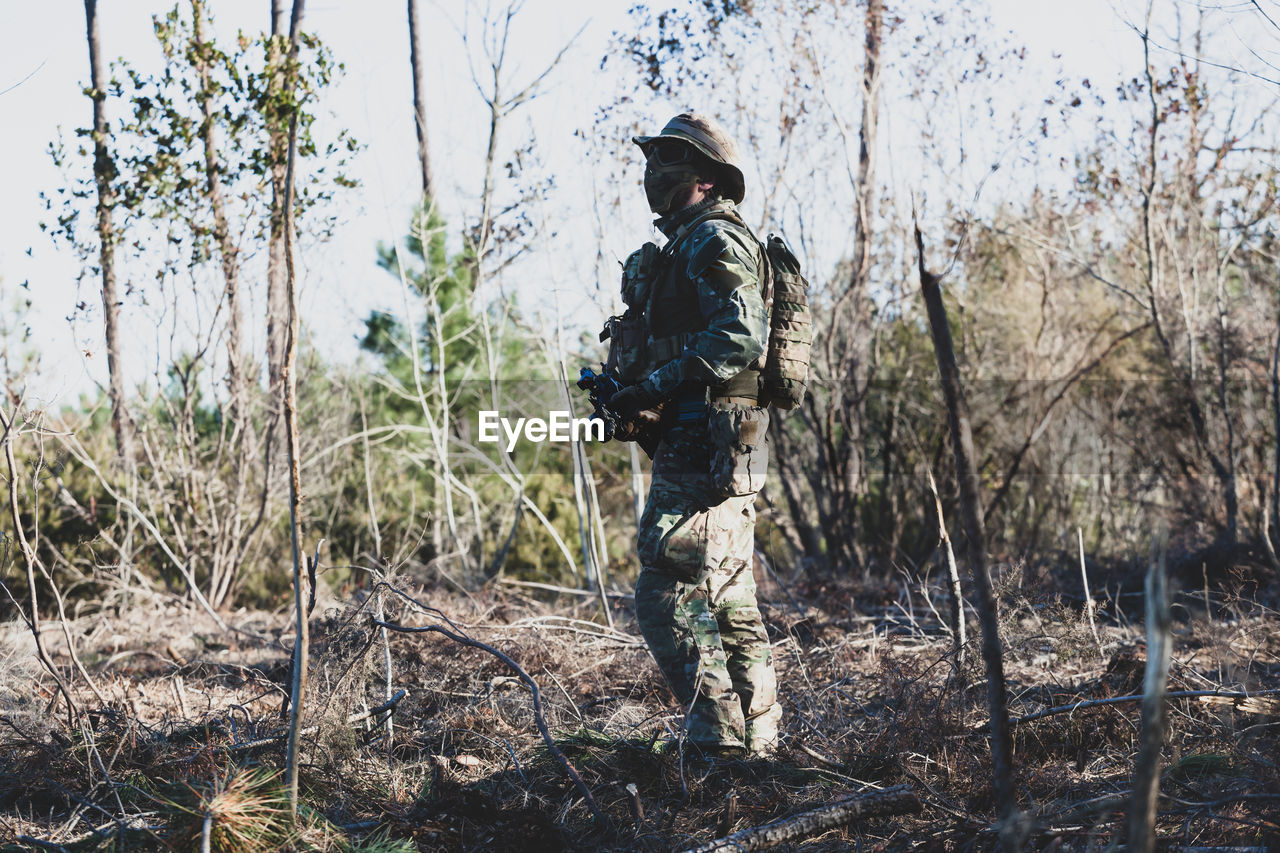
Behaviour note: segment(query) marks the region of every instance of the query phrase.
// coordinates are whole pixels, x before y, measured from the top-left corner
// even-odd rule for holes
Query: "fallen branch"
[[[494,581],[500,584],[548,591],[560,594],[589,597],[595,597],[598,593],[593,591],[538,582],[523,581],[503,576],[494,578]],[[631,593],[611,592],[605,593],[610,597],[618,599],[630,599],[634,597]]]
[[[608,819],[599,808],[590,790],[564,754],[556,745],[546,723],[541,706],[541,693],[536,683],[528,673],[510,657],[494,647],[435,625],[411,627],[374,619],[374,624],[395,632],[415,634],[424,633],[438,633],[462,645],[482,650],[496,657],[518,675],[531,691],[534,717],[540,733],[549,751],[557,760],[576,787],[595,819],[603,826],[609,825]]]
[[[407,696],[407,691],[401,689],[391,699],[372,709],[352,715],[347,718],[347,724],[353,725],[377,716],[384,712],[388,712],[388,721],[394,713],[399,702]],[[244,742],[227,745],[222,748],[229,752],[235,752],[253,749],[283,741],[288,738],[290,734],[286,731],[275,735]],[[319,730],[319,726],[311,726],[303,729],[299,732],[300,737],[312,734]]]
[[[684,853],[716,853],[732,851],[754,851],[767,849],[786,842],[808,837],[848,823],[869,818],[917,812],[922,806],[910,786],[900,785],[880,791],[852,796],[797,815],[785,818],[757,827],[753,827],[684,851]]]
[[[147,824],[142,818],[155,815],[149,813],[122,820],[113,819],[112,822],[75,837],[65,840],[65,846],[49,841],[25,835],[16,835],[15,840],[43,849],[67,852],[95,839],[104,839],[115,833],[119,839],[119,834],[126,830],[135,830],[154,834],[163,831],[164,826]]]
[[[1083,700],[1073,703],[1054,707],[1022,716],[1010,719],[1010,727],[1023,723],[1049,716],[1094,707],[1134,702],[1140,702],[1143,698],[1142,693],[1123,696],[1089,700]],[[1185,698],[1216,698],[1220,700],[1250,700],[1256,697],[1280,694],[1280,689],[1268,689],[1248,693],[1211,690],[1195,690],[1171,691],[1166,694],[1168,699]],[[970,734],[989,734],[989,728],[985,725],[971,730]]]

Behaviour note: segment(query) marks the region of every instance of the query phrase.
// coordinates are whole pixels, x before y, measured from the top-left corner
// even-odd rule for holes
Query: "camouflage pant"
[[[653,477],[638,537],[642,568],[635,595],[638,623],[650,649],[678,701],[690,712],[685,724],[688,739],[701,746],[744,747],[757,754],[771,751],[776,744],[780,716],[771,649],[756,600],[752,561],[754,546],[755,492],[722,498],[723,482],[711,475],[716,461],[703,436],[682,434],[676,429],[659,447],[654,460]],[[752,464],[762,476],[767,453],[762,431]]]

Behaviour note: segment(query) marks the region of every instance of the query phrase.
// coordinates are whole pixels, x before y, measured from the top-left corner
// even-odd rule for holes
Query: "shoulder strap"
[[[747,232],[758,246],[761,260],[760,283],[763,300],[767,311],[773,298],[773,265],[770,260],[767,245],[759,239],[738,213],[734,209],[714,208],[690,222],[676,237],[668,241],[661,250],[662,258],[667,259],[673,256],[677,247],[702,223],[716,219],[728,222]]]
[[[699,226],[707,221],[718,220],[726,221],[741,228],[754,236],[754,234],[744,221],[735,211],[723,208],[719,209],[712,208],[702,215],[692,220],[673,238],[668,241],[661,250],[664,255],[669,256],[673,255],[677,247]]]

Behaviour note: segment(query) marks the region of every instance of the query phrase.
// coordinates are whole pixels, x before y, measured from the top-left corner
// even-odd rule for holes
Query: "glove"
[[[637,420],[640,413],[654,407],[659,400],[642,386],[637,384],[624,388],[614,395],[609,403],[609,408],[624,422]]]

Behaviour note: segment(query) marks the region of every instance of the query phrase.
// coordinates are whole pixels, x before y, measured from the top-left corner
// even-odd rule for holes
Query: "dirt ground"
[[[201,849],[203,834],[211,850],[680,850],[862,793],[906,784],[920,803],[919,811],[850,823],[782,846],[790,850],[988,850],[996,846],[985,685],[975,622],[970,620],[968,646],[958,655],[946,618],[950,605],[943,586],[904,577],[876,584],[809,578],[761,586],[785,707],[783,743],[774,761],[706,760],[680,744],[680,713],[639,637],[625,593],[610,596],[611,628],[597,596],[559,594],[499,582],[471,594],[409,583],[322,601],[314,613],[298,823],[291,823],[279,788],[292,634],[285,613],[226,613],[229,631],[182,602],[147,595],[67,623],[87,679],[73,669],[61,625],[46,621],[44,635],[80,709],[74,720],[37,661],[28,627],[18,619],[0,627],[0,844],[4,850]],[[1123,836],[1141,706],[1145,651],[1141,592],[1099,584],[1096,639],[1066,569],[1005,566],[998,575],[1023,850],[1101,850]],[[1275,579],[1227,580],[1174,597],[1174,648],[1158,824],[1162,849],[1220,848],[1280,850],[1280,614],[1274,609]],[[503,653],[536,683],[547,730],[593,800],[597,814],[539,734],[532,693],[520,673],[492,653],[438,633],[384,633],[374,623],[380,600],[387,621],[403,626],[437,626]],[[390,695],[397,698],[392,716],[373,712]]]

